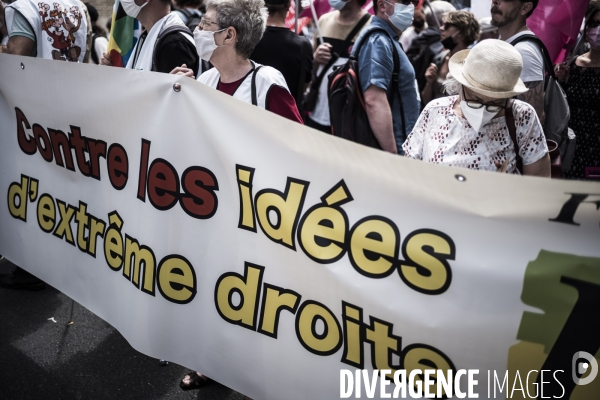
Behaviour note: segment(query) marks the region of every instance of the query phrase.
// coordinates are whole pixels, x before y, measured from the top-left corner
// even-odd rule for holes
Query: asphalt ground
[[[77,399],[91,400],[102,399],[159,399],[242,400],[244,396],[215,382],[197,390],[183,391],[179,386],[180,381],[189,369],[173,363],[161,367],[159,360],[135,351],[115,328],[53,287],[47,285],[44,290],[36,292],[0,288],[0,400]],[[0,263],[0,275],[8,274],[11,269],[10,264],[3,259]]]

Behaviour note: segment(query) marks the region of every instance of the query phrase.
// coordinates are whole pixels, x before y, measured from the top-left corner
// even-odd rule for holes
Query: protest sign
[[[541,381],[545,396],[574,399],[596,398],[600,392],[600,378],[584,384],[594,368],[573,372],[577,353],[591,363],[600,358],[597,324],[600,310],[600,189],[599,184],[514,176],[433,165],[377,151],[309,129],[180,76],[0,55],[0,253],[82,304],[118,329],[134,348],[146,354],[193,368],[255,399],[336,399],[348,392],[346,370],[373,369],[410,372],[432,368],[456,374],[463,370],[480,371],[473,392],[486,399],[495,377],[507,379],[512,398],[524,397]]]

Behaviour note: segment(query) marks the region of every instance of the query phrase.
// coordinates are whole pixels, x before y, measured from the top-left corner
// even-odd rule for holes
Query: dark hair
[[[107,33],[105,29],[98,25],[97,20],[98,22],[99,14],[97,10],[93,5],[88,2],[87,2],[85,3],[84,3],[86,7],[92,23],[91,25],[93,34],[100,36],[102,36],[107,37]]]
[[[175,4],[179,9],[184,8],[189,8],[196,9],[200,7],[203,1],[201,0],[175,0]]]
[[[265,0],[265,5],[270,16],[271,15],[280,14],[284,13],[286,14],[290,7],[290,0],[280,1],[282,0]]]
[[[529,13],[525,16],[525,18],[529,18],[531,16],[538,5],[539,4],[539,0],[520,0],[522,4],[523,3],[529,2],[532,3],[532,8]]]
[[[590,20],[594,15],[596,12],[600,11],[600,0],[591,0],[588,6],[585,16],[586,26],[587,26]]]

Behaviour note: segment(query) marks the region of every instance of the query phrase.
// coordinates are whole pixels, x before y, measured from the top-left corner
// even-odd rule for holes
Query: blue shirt
[[[363,37],[375,27],[384,29],[388,34],[377,32],[369,35],[366,42],[362,44],[358,57],[359,73],[359,79],[363,93],[372,85],[382,88],[389,93],[394,67],[392,46],[396,46],[400,62],[399,89],[404,111],[404,122],[401,117],[400,104],[396,90],[393,91],[392,113],[394,133],[399,154],[403,154],[402,145],[412,130],[420,114],[420,103],[418,99],[415,81],[415,73],[411,63],[399,44],[399,36],[385,20],[375,16],[369,26],[361,32],[355,43],[353,55]],[[405,123],[406,129],[402,129]]]

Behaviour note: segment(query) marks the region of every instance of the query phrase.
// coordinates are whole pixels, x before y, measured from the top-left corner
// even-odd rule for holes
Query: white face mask
[[[139,5],[135,4],[134,0],[121,0],[120,3],[122,6],[126,14],[131,17],[136,18],[139,14],[142,8],[148,4],[148,2],[145,3],[141,6],[137,6]]]
[[[465,118],[469,123],[477,132],[497,115],[499,111],[497,112],[491,112],[487,111],[486,107],[484,106],[479,109],[470,108],[467,104],[463,99],[460,103],[461,110]]]
[[[341,0],[328,0],[330,6],[338,11],[344,8],[344,7],[347,3],[345,1]]]
[[[216,44],[214,34],[226,30],[226,28],[216,31],[211,31],[201,30],[197,28],[193,31],[194,35],[194,39],[197,52],[199,56],[202,60],[209,61],[214,51],[220,46]]]
[[[393,26],[402,31],[406,30],[412,23],[414,15],[414,6],[412,3],[408,5],[400,4],[394,4],[384,0],[387,4],[394,5],[394,11],[392,15],[388,15],[389,19]]]

